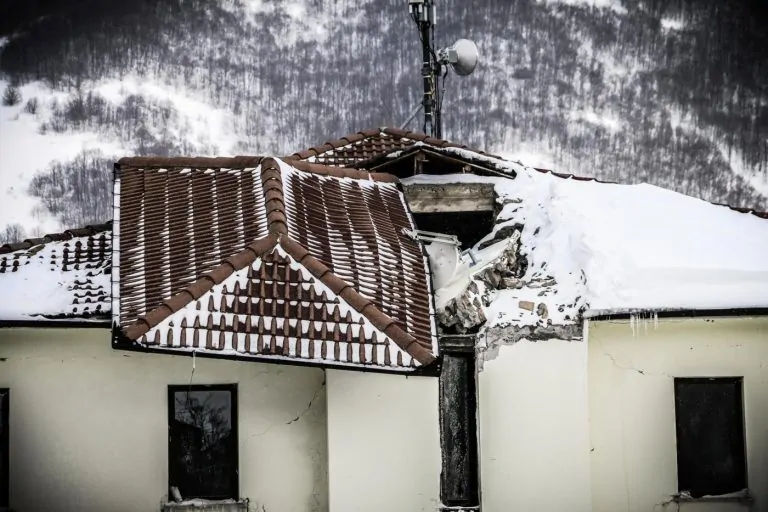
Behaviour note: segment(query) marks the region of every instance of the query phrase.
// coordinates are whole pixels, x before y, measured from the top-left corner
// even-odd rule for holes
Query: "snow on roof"
[[[111,224],[73,230],[0,247],[0,321],[79,321],[108,319],[110,308]]]
[[[455,148],[442,150],[509,172],[510,178],[483,177],[471,175],[419,175],[403,180],[404,184],[413,183],[480,182],[493,184],[502,209],[493,232],[476,245],[477,266],[460,268],[454,281],[435,292],[438,312],[474,282],[469,295],[480,297],[488,327],[508,325],[570,324],[583,316],[621,312],[747,308],[768,306],[768,221],[648,184],[624,185],[562,178],[514,163]],[[528,267],[517,286],[503,289],[490,289],[479,277],[484,269],[496,263],[511,240],[505,236],[491,245],[487,245],[502,228],[508,233],[521,225],[520,251],[527,259]]]

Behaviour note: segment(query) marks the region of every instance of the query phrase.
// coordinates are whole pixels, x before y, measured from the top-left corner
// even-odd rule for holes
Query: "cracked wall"
[[[678,511],[678,504],[670,499],[677,491],[677,476],[674,386],[674,377],[743,377],[746,448],[749,487],[756,500],[751,506],[740,503],[680,504],[679,510],[768,511],[768,317],[730,317],[726,318],[673,318],[636,321],[634,326],[628,320],[589,321],[588,333],[588,377],[591,450],[592,495],[594,511],[656,510],[662,512]]]
[[[11,508],[24,511],[99,512],[106,510],[132,510],[158,510],[168,485],[168,420],[167,385],[237,383],[240,495],[250,499],[252,510],[321,512],[328,510],[327,481],[327,416],[324,371],[314,368],[222,360],[196,357],[193,375],[191,357],[116,351],[111,348],[108,329],[28,329],[0,328],[0,388],[11,388],[10,439],[10,474]]]

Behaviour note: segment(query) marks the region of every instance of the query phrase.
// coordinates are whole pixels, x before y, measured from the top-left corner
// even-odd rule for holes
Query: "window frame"
[[[167,420],[168,436],[167,440],[168,448],[168,480],[167,485],[169,499],[172,499],[171,489],[175,474],[173,462],[172,423],[175,418],[175,394],[179,392],[212,391],[230,391],[230,404],[231,412],[230,416],[231,430],[235,445],[233,463],[235,474],[233,480],[233,496],[186,496],[182,495],[182,500],[196,499],[219,500],[232,499],[239,500],[240,487],[239,476],[239,447],[238,402],[237,398],[239,385],[235,384],[216,384],[168,385],[167,393],[168,401],[168,415]]]
[[[10,408],[10,388],[0,388],[0,396],[2,396],[2,400],[0,400],[0,453],[3,457],[0,457],[0,508],[9,508],[10,481],[9,477],[10,473],[10,452],[9,454],[10,445],[9,441],[10,437],[10,420],[9,416]]]
[[[730,384],[735,385],[735,399],[733,405],[737,408],[735,416],[740,420],[739,434],[737,450],[739,451],[744,467],[740,469],[741,475],[737,475],[743,482],[743,487],[729,492],[737,492],[743,489],[748,489],[749,481],[746,439],[746,424],[744,396],[744,377],[674,377],[673,392],[675,420],[676,468],[678,493],[692,489],[685,489],[681,482],[685,479],[681,462],[681,446],[679,441],[681,432],[680,414],[678,408],[678,392],[679,386],[693,383],[705,385]],[[701,497],[692,497],[692,499],[713,499],[723,493],[705,492]],[[702,496],[710,496],[707,498]]]

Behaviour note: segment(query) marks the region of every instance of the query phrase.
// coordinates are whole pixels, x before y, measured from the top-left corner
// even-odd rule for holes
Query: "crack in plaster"
[[[317,398],[319,393],[324,389],[326,383],[324,378],[320,385],[315,391],[306,408],[302,411],[293,419],[285,423],[289,425],[298,421],[310,410],[314,402]]]
[[[320,385],[315,391],[306,408],[297,414],[295,418],[282,424],[290,425],[300,420],[311,408],[313,404],[318,397],[319,393],[325,388],[326,382],[324,377]],[[256,434],[252,434],[249,438],[260,437],[265,435],[273,429],[279,423],[272,423],[268,428],[261,432]]]
[[[602,354],[607,357],[616,368],[637,373],[644,376],[661,376],[669,378],[674,378],[674,376],[668,373],[664,372],[652,372],[631,366],[621,365],[617,360],[615,355],[606,350],[602,342],[603,341],[598,341]]]

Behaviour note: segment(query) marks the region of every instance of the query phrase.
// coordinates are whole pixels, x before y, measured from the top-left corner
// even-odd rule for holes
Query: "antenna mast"
[[[425,134],[438,138],[442,137],[440,106],[440,99],[438,95],[438,84],[441,68],[441,64],[438,59],[433,48],[434,42],[434,29],[436,22],[436,15],[435,0],[409,0],[409,11],[412,18],[417,24],[422,47],[422,61],[423,97],[421,106],[424,111],[424,121],[423,130]]]
[[[447,77],[447,70],[450,66],[458,76],[466,76],[472,74],[478,62],[479,56],[476,44],[469,39],[459,39],[451,46],[435,52],[434,47],[434,30],[436,23],[436,15],[435,0],[408,0],[411,18],[416,22],[422,47],[422,58],[423,100],[401,127],[405,128],[422,108],[424,112],[424,120],[423,131],[426,135],[442,139],[441,109],[442,105],[442,93],[439,93],[438,81]],[[445,68],[445,74],[441,75]]]

